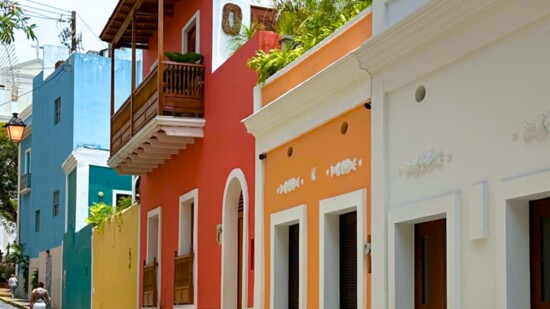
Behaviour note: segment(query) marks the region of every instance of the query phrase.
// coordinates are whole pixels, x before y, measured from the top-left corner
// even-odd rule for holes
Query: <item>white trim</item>
[[[366,216],[367,204],[367,188],[355,191],[322,200],[318,203],[320,207],[319,214],[319,272],[320,276],[319,293],[319,299],[320,309],[330,309],[339,307],[339,256],[338,249],[330,246],[329,238],[336,238],[336,244],[338,244],[338,233],[334,236],[330,237],[328,226],[333,225],[338,226],[338,221],[339,215],[355,211],[357,211],[357,308],[365,308],[368,301],[366,291],[367,282],[366,265],[366,261],[364,253],[364,246],[366,242],[367,224]],[[336,224],[330,224],[329,221],[335,221]],[[329,270],[334,270],[334,266],[336,266],[334,273]]]
[[[276,284],[280,279],[283,283],[285,277],[288,276],[288,272],[282,271],[279,268],[285,265],[274,265],[281,260],[282,264],[288,260],[288,256],[276,259],[275,254],[280,253],[285,254],[276,243],[278,237],[277,235],[280,228],[285,228],[288,236],[288,226],[299,223],[299,253],[300,259],[299,264],[299,278],[300,282],[299,291],[299,308],[303,309],[307,308],[307,240],[307,205],[300,205],[288,209],[271,214],[270,243],[270,309],[281,309],[287,307],[287,303],[288,295],[284,294],[287,289],[283,288],[276,289]],[[276,299],[282,302],[281,304],[275,302]],[[279,292],[277,296],[275,296],[275,292]],[[284,278],[279,278],[280,275]],[[281,286],[284,284],[278,284]]]
[[[238,193],[232,189],[232,185],[234,181],[238,181],[240,190],[243,196],[243,219],[242,264],[242,290],[242,294],[236,296],[241,298],[243,306],[248,303],[248,241],[249,192],[245,174],[240,168],[235,168],[230,173],[227,178],[224,191],[222,209],[222,262],[221,285],[221,308],[233,308],[238,301],[232,298],[238,288],[235,282],[238,277],[227,273],[235,271],[237,265],[232,265],[232,258],[235,253],[238,258],[238,253],[234,250],[235,246],[224,246],[224,244],[232,244],[231,238],[238,236],[237,227],[238,202],[239,194],[236,195],[237,204],[232,204],[235,199],[234,193]],[[235,216],[230,217],[231,211],[230,207],[234,207]],[[235,234],[230,233],[233,226],[230,222],[234,222]],[[237,258],[234,260],[238,263]]]
[[[196,37],[195,41],[196,45],[196,53],[200,53],[200,10],[197,10],[196,12],[185,25],[182,29],[182,52],[184,53],[188,52],[187,47],[188,49],[187,42],[187,35],[186,35],[189,29],[190,28],[191,28],[193,24],[195,25],[196,33]]]
[[[529,201],[544,198],[550,196],[550,170],[538,173],[502,181],[495,185],[495,218],[496,258],[496,308],[530,308],[530,289],[529,234],[528,228],[529,224]]]
[[[112,190],[112,203],[111,205],[112,207],[116,207],[117,195],[123,195],[132,196],[132,191],[124,190]]]
[[[150,228],[149,224],[152,217],[158,216],[157,239],[158,237],[157,244],[157,260],[158,264],[157,271],[157,296],[158,294],[157,301],[157,308],[160,308],[161,299],[162,271],[161,265],[162,263],[161,257],[162,241],[162,210],[161,206],[151,210],[147,213],[147,232],[146,239],[147,237],[146,248],[146,264],[149,265],[154,261],[149,261],[149,232]]]
[[[414,304],[414,224],[446,218],[446,237],[447,245],[446,249],[447,267],[447,309],[461,309],[461,259],[460,255],[461,239],[461,219],[460,196],[457,192],[428,199],[422,201],[388,209],[388,251],[389,309],[404,308],[412,308]]]
[[[199,189],[195,188],[189,192],[179,197],[179,208],[178,231],[178,255],[182,255],[182,241],[181,243],[182,227],[181,220],[184,203],[191,202],[193,203],[193,230],[192,232],[194,257],[193,260],[193,275],[194,297],[194,303],[187,305],[174,305],[173,308],[188,309],[194,309],[197,307],[198,299],[198,257],[199,259],[198,250],[198,222],[199,200]]]
[[[279,146],[320,126],[330,120],[364,103],[371,95],[370,75],[359,67],[356,58],[352,52],[322,70],[296,87],[283,94],[253,114],[242,121],[247,128],[248,132],[255,136],[258,150],[261,153],[269,151]]]
[[[259,159],[259,153],[256,149],[255,158],[255,222],[255,229],[254,276],[254,308],[261,309],[265,308],[265,267],[264,258],[265,254],[264,247],[264,236],[265,232],[264,227],[265,223],[264,218],[264,169],[265,171],[264,161]]]
[[[24,171],[25,171],[24,175],[30,173],[32,173],[31,169],[32,163],[32,157],[31,148],[33,147],[30,147],[25,150],[25,151],[23,159],[24,159]],[[27,167],[27,153],[30,153],[30,157],[29,164]]]

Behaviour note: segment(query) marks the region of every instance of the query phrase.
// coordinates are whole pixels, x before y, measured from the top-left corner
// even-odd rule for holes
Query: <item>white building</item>
[[[6,122],[12,117],[12,113],[20,113],[28,106],[32,103],[33,78],[43,69],[43,63],[42,59],[35,59],[8,67],[0,68],[0,122]]]
[[[550,3],[544,0],[464,0],[460,1],[410,0],[374,0],[373,37],[355,52],[360,64],[372,77],[372,266],[372,308],[434,308],[482,308],[509,309],[537,308],[550,299],[550,264],[545,263],[550,257]]]

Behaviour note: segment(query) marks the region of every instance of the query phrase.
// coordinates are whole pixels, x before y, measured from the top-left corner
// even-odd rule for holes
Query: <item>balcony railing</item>
[[[31,173],[26,173],[20,177],[20,189],[22,194],[29,192],[31,188]]]
[[[176,255],[174,259],[175,264],[174,295],[174,304],[177,305],[189,304],[193,304],[194,300],[193,272],[193,263],[194,255],[192,252],[186,255],[178,256],[176,251]]]
[[[157,116],[165,115],[201,118],[204,114],[204,65],[163,61],[164,71],[160,74],[156,66],[145,80],[133,92],[111,119],[111,155],[115,154],[124,145],[150,121]],[[158,75],[162,75],[162,89],[158,89]],[[159,96],[162,96],[161,103],[159,105]]]
[[[143,286],[143,307],[157,307],[157,301],[158,297],[157,292],[157,266],[156,257],[151,265],[145,265],[145,260],[144,263]]]

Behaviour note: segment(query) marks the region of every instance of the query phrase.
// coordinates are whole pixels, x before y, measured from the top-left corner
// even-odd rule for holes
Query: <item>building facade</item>
[[[256,300],[261,308],[370,308],[370,259],[364,248],[370,236],[370,163],[371,159],[370,138],[370,79],[368,73],[355,67],[357,63],[351,52],[359,47],[371,35],[372,21],[371,9],[367,9],[303,56],[270,78],[254,92],[259,109],[243,122],[256,139],[256,189],[257,221],[256,238],[263,241],[256,246],[257,271]]]
[[[257,1],[240,1],[234,4],[223,1],[160,1],[155,3],[120,1],[100,37],[114,46],[131,46],[144,49],[144,82],[140,85],[134,84],[132,94],[118,110],[113,107],[110,165],[122,174],[140,174],[140,295],[139,306],[170,308],[253,308],[254,240],[254,141],[240,121],[252,113],[254,104],[252,92],[256,79],[254,72],[246,67],[246,61],[259,49],[269,49],[278,45],[278,36],[264,32],[259,33],[230,57],[226,44],[228,33],[219,30],[234,31],[221,26],[230,14],[241,13],[244,24],[250,20]],[[167,61],[164,51],[175,52],[195,52],[203,55],[202,63],[184,63]]]
[[[66,278],[64,270],[69,262],[75,260],[77,256],[63,250],[64,238],[69,237],[69,246],[80,245],[86,246],[88,261],[91,255],[89,247],[90,234],[86,242],[75,242],[67,233],[76,233],[85,228],[89,200],[87,195],[88,189],[84,184],[93,181],[87,177],[77,180],[80,181],[74,207],[66,207],[69,196],[67,188],[68,179],[62,167],[67,158],[82,149],[94,149],[100,153],[105,153],[109,146],[109,121],[107,100],[109,91],[109,75],[110,59],[93,55],[73,54],[50,75],[44,79],[41,73],[34,78],[32,116],[27,117],[26,121],[32,118],[32,123],[27,129],[26,138],[22,141],[20,150],[20,195],[18,232],[18,241],[26,246],[26,252],[30,257],[30,277],[37,271],[38,279],[45,283],[52,296],[52,306],[60,309],[64,297],[63,284]],[[121,89],[121,95],[129,92],[129,74],[130,62],[118,59],[116,65],[120,73],[116,77]],[[91,266],[89,262],[74,274],[91,277]],[[124,190],[132,187],[130,177],[124,177],[128,180]],[[69,222],[74,223],[74,229],[68,230]],[[90,307],[89,301],[87,306],[77,306],[72,308]],[[107,157],[103,154],[104,166]],[[25,282],[30,285],[30,281],[27,277]]]

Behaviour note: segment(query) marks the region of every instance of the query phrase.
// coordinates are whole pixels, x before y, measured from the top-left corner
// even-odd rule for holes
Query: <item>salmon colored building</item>
[[[370,75],[358,67],[354,51],[371,36],[372,14],[369,8],[301,58],[266,81],[256,92],[255,100],[260,108],[243,122],[256,138],[256,238],[264,240],[256,245],[256,301],[259,308],[277,309],[282,308],[370,308],[370,218],[371,150]]]
[[[253,88],[256,83],[255,73],[246,67],[246,61],[259,49],[275,48],[279,38],[274,33],[260,32],[231,56],[227,49],[235,24],[227,21],[228,16],[242,16],[243,23],[248,24],[262,8],[254,6],[263,1],[239,1],[238,5],[225,1],[120,0],[101,35],[102,39],[116,48],[126,46],[143,49],[143,82],[138,86],[133,83],[131,95],[121,107],[111,106],[111,156],[108,164],[120,173],[140,175],[139,262],[139,307],[174,308],[253,308],[254,268],[254,140],[240,121],[253,113]],[[167,51],[201,53],[204,57],[201,63],[185,63],[168,61],[163,54]]]

